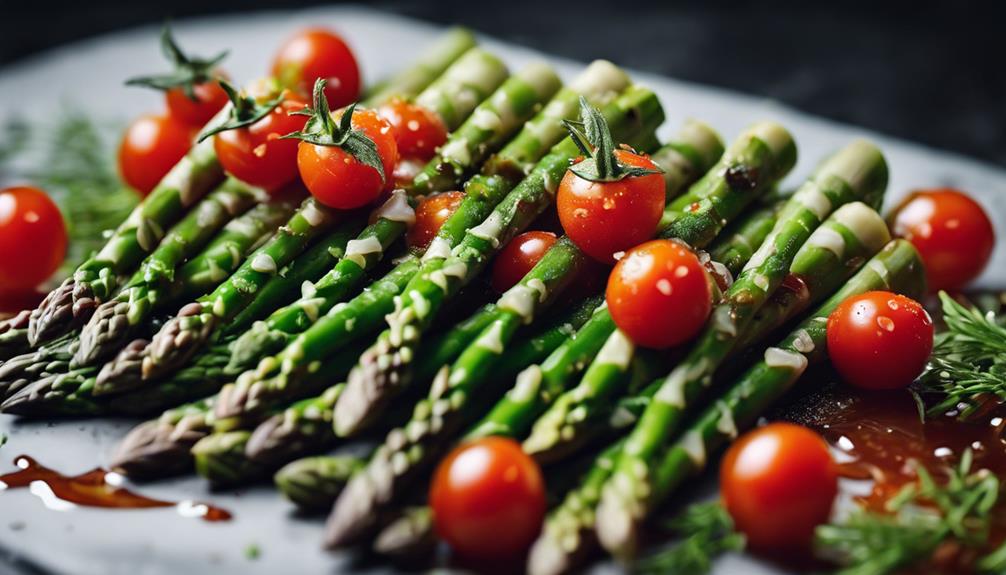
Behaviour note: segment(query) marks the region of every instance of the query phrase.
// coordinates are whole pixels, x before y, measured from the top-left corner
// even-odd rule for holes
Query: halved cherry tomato
[[[214,136],[214,146],[220,162],[226,171],[235,177],[251,185],[263,188],[270,192],[277,192],[298,177],[298,140],[280,138],[285,135],[303,129],[307,118],[299,115],[290,115],[290,112],[299,111],[305,107],[305,102],[297,97],[289,96],[270,113],[250,126],[222,132]]]
[[[0,292],[9,298],[18,299],[46,280],[58,269],[64,258],[67,246],[67,233],[63,218],[57,206],[44,191],[34,187],[21,186],[8,188],[0,191],[0,255]]]
[[[318,78],[326,79],[325,93],[331,108],[335,109],[347,106],[358,99],[360,90],[360,73],[355,56],[344,40],[332,31],[321,28],[310,28],[301,31],[284,43],[278,51],[273,63],[272,75],[280,80],[283,85],[299,91],[306,96],[310,94],[313,86]]]
[[[429,497],[433,512],[436,531],[460,555],[476,559],[501,559],[525,552],[540,531],[546,507],[543,476],[537,464],[521,450],[521,446],[510,438],[488,437],[458,447],[441,462],[435,473]]]
[[[170,116],[148,115],[137,119],[128,126],[118,151],[118,162],[120,174],[125,182],[144,196],[150,193],[160,181],[185,155],[192,145],[196,129]]]
[[[361,207],[372,202],[393,185],[393,171],[398,159],[397,146],[388,123],[372,110],[355,109],[352,118],[352,127],[361,131],[375,143],[382,163],[385,179],[384,183],[376,169],[361,162],[341,147],[318,145],[301,141],[297,153],[297,164],[302,179],[310,192],[322,203],[332,208],[347,209]],[[342,115],[342,111],[335,112],[336,122]]]
[[[906,387],[923,371],[933,347],[934,328],[930,316],[920,304],[911,298],[885,291],[873,291],[846,299],[829,316],[827,327],[828,354],[834,366],[847,382],[865,389],[894,389]]]
[[[707,272],[695,254],[682,243],[674,240],[653,240],[633,248],[620,259],[610,274],[606,291],[606,300],[613,319],[618,327],[639,346],[665,348],[680,344],[694,337],[706,322],[711,310],[712,290]]]
[[[395,98],[379,108],[378,113],[391,125],[400,155],[403,157],[429,160],[435,155],[437,147],[441,146],[447,139],[447,128],[437,114],[426,108],[402,98]]]
[[[895,235],[909,240],[919,251],[925,264],[929,290],[954,290],[962,288],[981,274],[990,259],[995,243],[995,233],[990,219],[980,205],[963,192],[949,188],[919,191],[912,194],[896,209],[891,219],[891,226]]]
[[[772,423],[743,435],[727,451],[720,468],[720,486],[722,499],[738,530],[745,534],[748,542],[754,549],[764,551],[805,550],[811,542],[816,527],[828,521],[837,492],[837,470],[827,445],[821,437],[807,428],[789,423]]]
[[[448,218],[455,213],[465,197],[463,192],[451,191],[427,197],[419,205],[416,210],[416,217],[415,222],[409,232],[408,237],[409,246],[417,250],[425,250],[430,244]]]
[[[495,260],[492,273],[492,286],[495,291],[502,293],[519,282],[542,258],[545,254],[557,241],[556,235],[550,232],[542,231],[529,231],[516,236],[500,251]]]
[[[194,84],[193,89],[196,100],[189,98],[181,87],[174,88],[167,91],[165,97],[169,114],[180,121],[195,127],[202,127],[218,112],[228,103],[228,96],[216,81]]]
[[[613,263],[615,253],[626,250],[653,237],[656,232],[665,204],[665,187],[663,178],[658,174],[630,177],[611,182],[591,182],[568,170],[559,185],[556,201],[559,217],[565,232],[581,250],[603,263]],[[656,169],[656,165],[647,157],[623,149],[614,151],[618,162],[627,166]]]

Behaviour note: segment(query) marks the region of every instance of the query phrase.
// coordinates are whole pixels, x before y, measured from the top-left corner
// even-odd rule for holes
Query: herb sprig
[[[633,572],[643,575],[701,575],[709,571],[715,558],[725,552],[742,550],[745,545],[745,539],[743,535],[735,531],[732,518],[719,502],[705,502],[690,506],[679,516],[667,523],[667,527],[685,538],[672,547],[645,558],[634,565]]]

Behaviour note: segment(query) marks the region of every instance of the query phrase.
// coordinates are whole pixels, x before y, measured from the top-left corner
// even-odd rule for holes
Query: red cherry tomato
[[[556,200],[560,221],[565,232],[581,250],[603,263],[612,263],[614,254],[628,249],[653,237],[656,232],[665,204],[665,188],[663,178],[658,174],[627,178],[614,182],[592,182],[581,178],[571,171],[567,171],[559,186]],[[623,150],[616,150],[615,154],[621,164],[629,166],[656,169],[655,164],[648,158]]]
[[[441,462],[435,473],[429,497],[433,512],[436,531],[461,556],[476,559],[502,559],[524,552],[537,536],[541,528],[546,507],[543,476],[537,464],[522,451],[519,443],[507,438],[489,437],[459,446]]]
[[[395,98],[381,106],[378,112],[391,125],[400,155],[405,157],[429,160],[435,155],[436,149],[446,141],[448,135],[447,128],[437,114],[430,110],[401,98]]]
[[[550,232],[542,231],[529,231],[521,234],[512,239],[500,252],[494,262],[492,274],[492,288],[501,294],[519,282],[542,258],[545,254],[557,241],[556,235]]]
[[[374,168],[360,162],[348,152],[338,147],[317,145],[306,142],[300,142],[297,154],[297,164],[302,179],[310,192],[322,203],[332,208],[349,209],[363,206],[372,202],[393,185],[393,172],[398,159],[397,147],[389,125],[372,110],[355,109],[352,119],[352,126],[363,132],[375,142],[382,163],[385,180],[382,184],[380,175]],[[341,111],[335,113],[337,121],[341,115]]]
[[[921,254],[925,265],[929,290],[954,290],[962,288],[981,273],[990,259],[995,243],[995,233],[989,217],[979,204],[962,192],[951,189],[938,189],[914,192],[896,210],[892,218],[892,228],[895,235],[911,241]]]
[[[918,302],[904,296],[884,291],[873,291],[846,299],[829,316],[827,327],[828,352],[834,366],[847,382],[865,389],[895,389],[907,386],[923,371],[933,347],[934,328],[930,316]]]
[[[670,240],[652,240],[630,250],[614,267],[609,277],[606,292],[606,300],[613,319],[618,327],[634,342],[645,347],[665,348],[680,344],[694,337],[706,322],[711,310],[712,289],[707,273],[696,255],[681,242]]]
[[[228,96],[216,81],[194,84],[193,91],[197,100],[190,99],[181,88],[174,88],[166,92],[166,102],[169,114],[178,120],[191,126],[201,128],[218,112],[228,103]]]
[[[415,222],[408,235],[408,245],[417,250],[425,250],[450,216],[455,213],[465,197],[464,193],[457,191],[451,191],[427,197],[417,206]]]
[[[118,151],[118,162],[120,174],[125,182],[144,196],[150,193],[160,181],[185,155],[192,145],[196,129],[169,116],[146,115],[139,118],[128,126]]]
[[[324,28],[310,28],[301,31],[281,46],[273,62],[272,75],[280,80],[283,85],[299,91],[305,95],[310,94],[316,80],[321,77],[327,81],[325,93],[331,108],[335,109],[347,106],[358,99],[360,90],[360,73],[356,59],[352,51],[340,36]]]
[[[58,208],[45,192],[37,188],[24,186],[8,188],[0,191],[0,255],[0,293],[8,294],[8,298],[21,297],[46,280],[58,269],[64,258],[67,246],[67,234],[63,218]]]
[[[248,127],[225,131],[214,136],[214,146],[220,162],[226,171],[235,177],[251,185],[263,188],[274,193],[296,179],[298,172],[298,141],[293,139],[279,139],[283,136],[302,129],[306,122],[306,117],[288,113],[304,109],[304,100],[288,96],[283,102],[262,119]]]
[[[722,499],[738,530],[744,533],[752,548],[763,551],[774,551],[806,549],[811,542],[816,527],[828,521],[837,492],[837,470],[828,447],[822,438],[807,428],[789,423],[772,423],[743,435],[727,451],[720,468],[720,486]]]

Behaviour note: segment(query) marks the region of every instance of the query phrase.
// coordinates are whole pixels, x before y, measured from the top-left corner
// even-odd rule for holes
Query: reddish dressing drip
[[[78,506],[121,509],[137,509],[173,507],[182,517],[191,517],[213,522],[231,520],[231,513],[218,507],[194,501],[175,502],[151,498],[121,487],[124,478],[119,474],[98,468],[79,475],[69,476],[44,466],[28,456],[19,456],[13,462],[20,470],[0,476],[0,491],[26,488],[33,494],[40,498],[48,508],[61,511],[72,509]]]

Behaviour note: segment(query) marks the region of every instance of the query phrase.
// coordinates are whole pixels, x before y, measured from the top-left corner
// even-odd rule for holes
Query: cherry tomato
[[[0,314],[16,314],[24,310],[31,310],[37,307],[42,301],[47,294],[36,289],[32,288],[24,291],[19,290],[10,292],[6,292],[0,291]]]
[[[436,531],[460,555],[475,559],[500,559],[525,552],[540,531],[546,507],[543,476],[537,464],[522,451],[518,443],[509,438],[489,437],[459,446],[441,462],[435,473],[429,497],[433,512]]]
[[[437,114],[430,110],[401,98],[395,98],[380,107],[378,113],[391,125],[400,155],[405,157],[429,160],[435,155],[436,148],[446,142],[448,134],[446,126]]]
[[[542,258],[545,254],[557,241],[556,235],[550,232],[542,231],[529,231],[516,236],[501,250],[494,262],[492,274],[492,288],[501,294],[519,282]]]
[[[273,111],[251,126],[222,132],[214,136],[214,146],[220,162],[226,171],[235,177],[251,185],[263,188],[270,192],[276,192],[297,178],[298,172],[298,141],[293,139],[279,139],[283,136],[302,129],[306,122],[306,117],[288,113],[304,109],[304,101],[296,97],[287,97]]]
[[[363,132],[375,142],[382,163],[385,179],[383,184],[380,175],[374,168],[360,162],[348,152],[338,147],[317,145],[301,141],[297,153],[297,164],[302,179],[310,192],[322,203],[332,208],[349,209],[363,206],[372,202],[393,185],[393,172],[398,159],[397,147],[389,125],[372,110],[355,109],[352,119],[353,127]],[[337,119],[341,116],[341,111],[336,113]]]
[[[118,151],[118,162],[120,174],[125,182],[144,196],[150,193],[167,173],[182,159],[191,147],[196,129],[169,116],[147,115],[139,118],[128,126]]]
[[[451,191],[427,197],[417,206],[415,222],[409,232],[408,237],[408,245],[417,250],[425,250],[432,241],[448,218],[455,213],[465,197],[463,192]]]
[[[910,240],[919,251],[925,264],[928,286],[932,290],[955,290],[961,288],[980,275],[990,259],[995,243],[995,233],[989,217],[979,204],[962,192],[952,189],[938,189],[914,192],[897,208],[892,217],[892,228],[895,235]]]
[[[178,120],[191,126],[201,128],[218,112],[228,103],[227,95],[217,82],[213,81],[193,85],[193,91],[197,100],[190,99],[180,87],[172,89],[166,92],[166,102],[169,114]]]
[[[608,279],[606,298],[611,315],[617,326],[634,342],[645,347],[665,348],[680,344],[694,337],[706,322],[711,310],[712,287],[706,271],[696,255],[682,243],[674,240],[653,240],[633,248],[615,265]]]
[[[301,31],[281,46],[273,62],[272,75],[280,80],[283,85],[299,91],[306,96],[310,93],[317,79],[322,78],[326,80],[325,94],[332,109],[341,108],[350,104],[358,99],[360,90],[360,73],[356,59],[352,51],[341,37],[333,32],[322,28],[310,28]]]
[[[556,201],[560,220],[565,232],[581,250],[603,263],[612,263],[614,254],[628,249],[651,238],[656,232],[665,205],[665,188],[663,178],[658,174],[627,178],[613,182],[592,182],[581,178],[571,171],[567,171],[559,186]],[[649,158],[632,153],[626,150],[616,150],[615,154],[620,164],[630,166],[657,169]]]
[[[837,492],[837,470],[826,442],[810,429],[790,423],[772,423],[743,435],[727,451],[720,468],[720,486],[722,499],[738,530],[745,534],[748,542],[754,549],[765,551],[795,550],[808,547],[817,526],[828,521]]]
[[[57,206],[42,190],[32,187],[23,186],[7,188],[0,192],[0,255],[0,293],[8,294],[8,298],[14,298],[30,292],[37,286],[45,281],[58,269],[64,258],[67,246],[67,233],[63,218]]]
[[[894,389],[906,387],[923,371],[933,347],[934,328],[930,316],[918,302],[907,297],[884,291],[873,291],[846,299],[829,316],[827,327],[828,352],[834,366],[847,382],[865,389]]]

